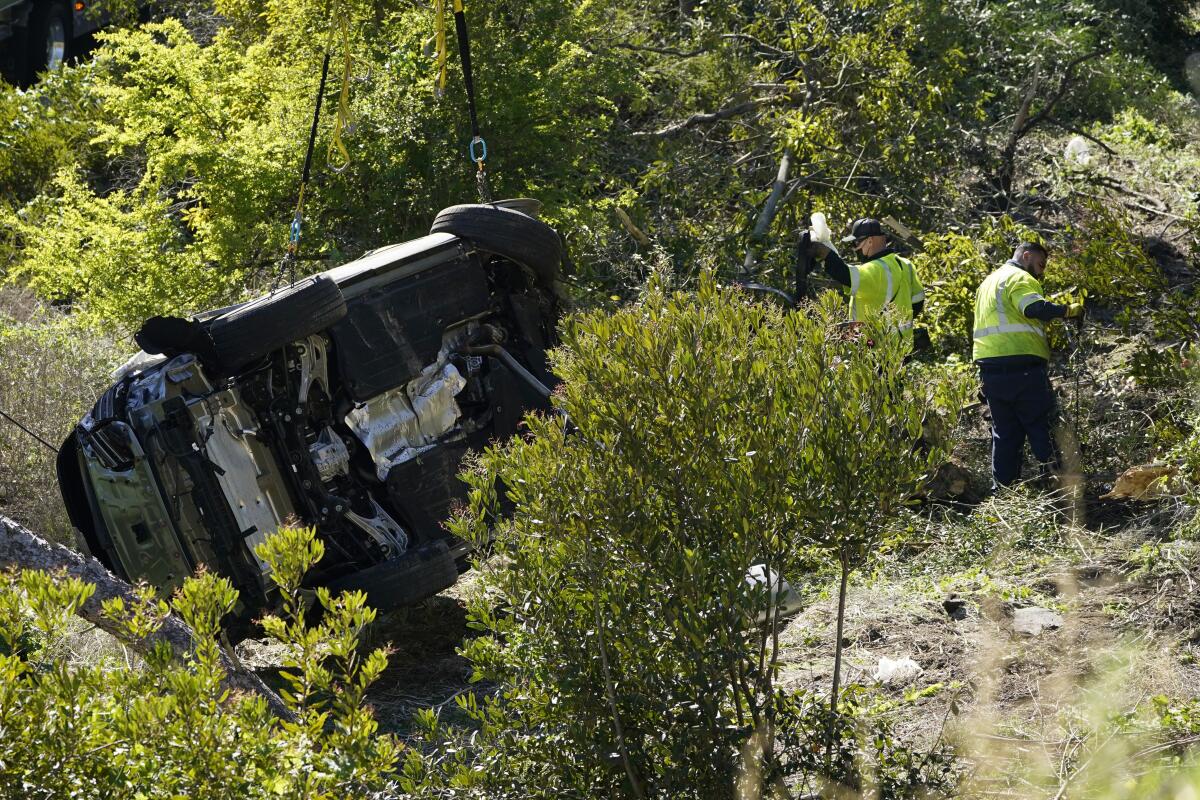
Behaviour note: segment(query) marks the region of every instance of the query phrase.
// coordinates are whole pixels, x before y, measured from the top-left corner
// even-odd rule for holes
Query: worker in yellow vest
[[[853,243],[853,248],[864,259],[861,265],[848,264],[831,248],[818,241],[811,242],[810,254],[822,261],[826,275],[849,289],[849,320],[855,322],[879,315],[885,306],[894,306],[900,332],[909,350],[912,349],[914,317],[924,309],[925,292],[913,264],[890,249],[887,238],[879,221],[871,218],[855,220],[848,236],[843,239],[843,243]]]
[[[1015,250],[1011,259],[990,274],[976,292],[973,338],[973,360],[979,367],[983,393],[990,411],[992,423],[992,474],[995,487],[1012,485],[1020,478],[1024,443],[1027,438],[1044,477],[1057,465],[1051,438],[1051,422],[1056,406],[1047,371],[1050,352],[1044,325],[1053,319],[1079,317],[1083,312],[1082,304],[1059,305],[1043,298],[1040,280],[1046,269],[1049,253],[1041,244],[1023,241]]]

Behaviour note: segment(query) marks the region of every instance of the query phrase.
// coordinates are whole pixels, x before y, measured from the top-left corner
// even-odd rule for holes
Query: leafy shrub
[[[951,796],[959,778],[960,765],[953,749],[937,738],[928,750],[919,750],[907,745],[898,738],[885,712],[909,704],[881,701],[862,686],[848,687],[837,719],[830,720],[828,706],[811,693],[802,691],[780,696],[779,705],[780,776],[806,776],[797,788],[812,795],[828,788],[826,781],[832,782],[841,793],[854,792],[860,797],[895,798]],[[831,723],[836,736],[833,761],[827,766],[822,757]],[[912,695],[924,697],[943,689],[940,684]]]
[[[755,304],[704,275],[695,294],[668,291],[657,278],[639,302],[610,315],[594,311],[567,322],[554,363],[564,382],[555,402],[562,414],[528,419],[529,438],[487,451],[469,476],[472,506],[453,526],[458,534],[484,543],[501,507],[512,506],[512,516],[496,523],[494,547],[500,561],[486,572],[487,594],[469,605],[475,623],[487,633],[466,646],[477,676],[500,685],[498,697],[461,703],[480,727],[482,744],[466,755],[411,757],[405,771],[414,782],[438,773],[452,786],[472,786],[491,795],[725,796],[742,775],[773,775],[779,697],[773,687],[777,643],[771,627],[752,623],[768,609],[766,593],[746,583],[746,569],[758,562],[796,579],[824,560],[853,568],[869,556],[877,527],[919,483],[933,458],[915,447],[924,410],[940,405],[936,386],[901,368],[902,346],[879,320],[857,335],[845,335],[840,304],[830,301],[793,314]]]
[[[322,552],[312,529],[286,529],[268,539],[259,553],[271,566],[285,600],[283,618],[268,618],[267,631],[289,648],[286,679],[292,688],[283,698],[296,717],[286,721],[272,716],[261,696],[226,696],[219,658],[219,622],[237,603],[237,594],[227,580],[204,572],[188,580],[172,600],[173,609],[197,634],[198,646],[185,664],[174,660],[165,641],[150,652],[140,670],[124,664],[68,665],[51,657],[68,618],[95,590],[87,583],[34,571],[4,574],[0,580],[0,734],[5,755],[0,767],[0,794],[7,797],[44,798],[72,797],[141,798],[212,797],[249,798],[315,798],[374,797],[390,786],[389,774],[400,753],[397,742],[377,734],[375,721],[362,704],[363,692],[387,662],[382,650],[364,656],[357,651],[357,636],[373,617],[360,593],[319,597],[327,612],[317,627],[306,626],[297,593],[302,572],[318,560]],[[138,606],[107,602],[104,610],[135,640],[154,632],[169,608],[145,588]]]
[[[0,226],[8,230],[8,279],[27,282],[45,297],[73,302],[105,324],[132,329],[148,314],[199,310],[271,281],[287,242],[328,28],[325,2],[243,4],[219,3],[231,15],[208,44],[202,44],[177,20],[106,33],[87,80],[39,89],[50,105],[77,102],[93,109],[83,130],[91,138],[88,152],[105,158],[99,170],[83,155],[71,159],[67,132],[22,139],[39,172],[27,181],[37,194],[14,197],[12,210],[0,209]],[[337,7],[350,21],[352,127],[344,135],[351,163],[337,174],[326,167],[339,74],[332,71],[314,159],[313,179],[306,190],[301,273],[327,267],[373,247],[423,234],[438,208],[475,198],[474,172],[468,158],[461,80],[452,76],[446,101],[434,103],[434,58],[422,49],[433,30],[428,7],[387,9],[366,0],[346,0]],[[608,131],[609,95],[628,80],[622,71],[596,68],[603,59],[572,44],[602,11],[553,0],[525,6],[518,18],[484,4],[472,22],[480,101],[485,105],[495,195],[535,195],[576,215],[569,207],[597,176],[592,150]],[[0,125],[5,103],[38,109],[37,101],[13,102],[12,90],[0,90]],[[34,145],[48,137],[55,153],[43,155]]]

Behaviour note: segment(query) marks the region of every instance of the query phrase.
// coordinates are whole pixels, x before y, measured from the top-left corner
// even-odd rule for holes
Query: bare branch
[[[672,48],[662,47],[657,47],[646,45],[640,45],[624,42],[617,42],[612,44],[613,48],[641,52],[648,52],[663,55],[668,55],[683,58],[691,58],[709,52],[711,48],[705,47],[698,48],[690,51],[683,51]]]
[[[1065,69],[1058,87],[1042,109],[1035,115],[1026,121],[1022,120],[1023,124],[1018,133],[1019,138],[1049,117],[1055,107],[1065,95],[1075,78],[1074,70],[1084,63],[1103,55],[1104,49],[1098,49],[1071,60]]]
[[[792,53],[770,45],[753,36],[742,33],[731,33],[722,35],[721,38],[725,40],[745,41],[750,43],[763,52],[779,58],[790,58],[794,57]]]
[[[674,123],[654,132],[637,132],[632,135],[640,137],[651,136],[662,138],[670,137],[694,126],[709,124],[752,112],[765,107],[790,103],[793,99],[791,95],[785,93],[741,101],[737,97],[715,112],[694,114],[682,121]]]

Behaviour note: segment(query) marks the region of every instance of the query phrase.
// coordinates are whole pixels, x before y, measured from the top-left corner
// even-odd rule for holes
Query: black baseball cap
[[[854,221],[852,225],[850,234],[842,239],[842,243],[856,242],[871,236],[880,235],[885,235],[881,224],[878,220],[871,218],[862,218]]]

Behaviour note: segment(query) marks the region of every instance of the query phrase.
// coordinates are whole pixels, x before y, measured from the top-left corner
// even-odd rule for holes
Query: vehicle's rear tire
[[[38,3],[31,9],[27,29],[24,73],[23,80],[31,84],[39,73],[61,67],[70,55],[72,20],[67,3],[56,0],[52,2]]]
[[[213,343],[217,369],[229,374],[290,343],[326,329],[346,316],[347,310],[344,297],[335,282],[325,276],[315,276],[236,307],[227,313],[205,323]]]
[[[469,241],[480,249],[507,258],[532,270],[542,288],[550,290],[558,276],[564,253],[561,238],[552,227],[520,211],[498,205],[467,204],[448,207],[437,215],[431,228],[430,233],[446,232]]]

